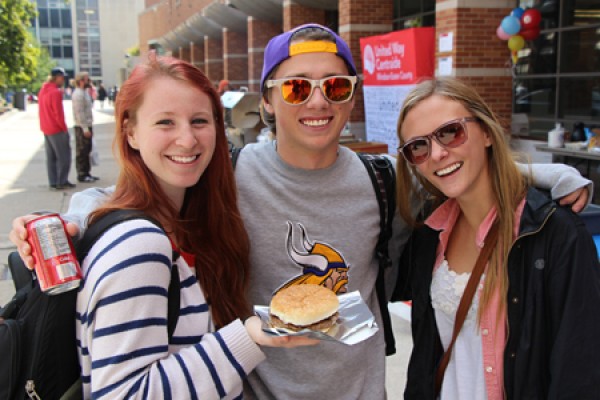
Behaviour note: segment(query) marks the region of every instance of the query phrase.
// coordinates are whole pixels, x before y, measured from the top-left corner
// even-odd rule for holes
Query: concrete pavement
[[[102,179],[95,183],[79,183],[76,179],[74,160],[70,175],[70,181],[78,185],[75,189],[59,191],[50,191],[48,187],[45,159],[43,136],[39,129],[37,105],[29,104],[26,111],[11,111],[0,116],[0,304],[4,304],[14,294],[14,288],[4,265],[10,252],[16,249],[8,239],[12,221],[16,217],[37,210],[47,210],[59,212],[66,212],[71,194],[89,187],[98,186],[109,186],[116,182],[118,168],[113,158],[111,148],[115,125],[112,108],[106,106],[103,110],[96,108],[94,112],[94,129],[100,157],[100,165],[92,167],[92,174]],[[406,377],[406,367],[412,346],[409,323],[406,319],[407,308],[399,304],[391,305],[392,318],[398,351],[396,355],[387,358],[386,374],[387,380],[386,385],[389,399],[401,399]],[[74,155],[75,144],[72,129],[73,124],[70,101],[64,101],[64,107],[72,137],[71,147]]]

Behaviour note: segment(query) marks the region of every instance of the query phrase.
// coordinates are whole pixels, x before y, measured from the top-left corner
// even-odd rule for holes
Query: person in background
[[[334,31],[317,24],[306,24],[272,38],[265,50],[261,83],[263,118],[276,136],[273,142],[247,144],[239,154],[235,170],[241,216],[250,238],[250,268],[249,301],[256,305],[268,305],[274,292],[288,283],[300,282],[318,271],[321,276],[328,275],[322,284],[338,293],[358,291],[375,317],[377,323],[382,326],[375,286],[378,270],[378,260],[375,250],[380,231],[379,208],[367,170],[355,153],[338,143],[339,138],[354,106],[354,95],[358,77],[349,47]],[[380,329],[374,336],[350,347],[331,341],[323,341],[313,348],[276,349],[264,348],[267,358],[248,378],[243,398],[264,400],[275,399],[385,399],[385,346],[383,333]],[[557,195],[573,194],[566,200],[581,208],[587,201],[589,180],[583,179],[571,168],[544,165],[537,178],[549,178],[546,184],[554,183],[558,169],[571,177],[566,185],[562,174]],[[84,229],[88,213],[103,204],[112,190],[95,188],[73,196],[66,218],[72,222],[69,226],[74,235],[78,226]],[[10,236],[27,264],[33,264],[23,224],[30,216],[15,218]],[[410,230],[401,218],[394,219],[394,236],[390,242],[393,257],[410,235]],[[297,255],[315,262],[296,263]],[[291,91],[294,86],[301,90]]]
[[[103,109],[104,107],[104,103],[107,97],[107,93],[106,89],[103,84],[104,83],[100,83],[99,86],[98,91],[98,95],[97,99],[100,105],[100,108]]]
[[[217,92],[220,95],[218,96],[222,96],[226,91],[228,91],[232,90],[231,86],[228,80],[221,80],[218,85]]]
[[[115,102],[118,91],[118,87],[116,85],[111,87],[110,87],[108,91],[108,96],[109,106],[115,107],[114,106]]]
[[[92,150],[92,143],[93,131],[92,127],[93,121],[93,100],[89,93],[89,77],[87,72],[80,72],[75,76],[74,83],[75,89],[72,96],[72,103],[74,122],[74,127],[76,138],[76,163],[77,177],[78,181],[87,183],[94,182],[100,178],[91,175],[91,169],[90,154]]]
[[[46,165],[50,190],[57,190],[70,189],[76,187],[68,179],[71,163],[71,155],[70,138],[65,119],[63,105],[63,95],[62,88],[65,82],[66,74],[64,68],[56,67],[51,70],[51,75],[43,85],[38,94],[39,113],[40,127],[44,135],[44,144],[46,156]]]
[[[415,231],[411,244],[404,251],[404,266],[409,272],[409,289],[402,297],[412,300],[412,331],[414,344],[407,374],[405,399],[557,399],[562,398],[597,399],[600,392],[600,348],[597,343],[600,336],[600,267],[594,242],[584,223],[572,211],[553,202],[548,195],[535,189],[519,171],[506,142],[504,130],[493,112],[473,88],[454,78],[439,78],[420,83],[406,96],[398,122],[399,152],[397,176],[400,209],[405,220],[416,223],[411,211],[411,194],[421,191],[413,176],[417,178],[434,210]],[[451,341],[458,305],[481,249],[489,239],[494,249],[478,285],[463,326],[454,344],[438,398],[434,384],[437,367]],[[498,240],[490,239],[497,229]]]

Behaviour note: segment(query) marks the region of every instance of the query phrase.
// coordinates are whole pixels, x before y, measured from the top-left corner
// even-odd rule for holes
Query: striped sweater
[[[180,314],[171,343],[168,342],[167,325],[168,291],[172,252],[170,241],[162,230],[148,220],[130,220],[113,227],[95,243],[82,265],[84,280],[77,297],[77,336],[85,398],[154,398],[175,399],[200,398],[205,399],[222,398],[233,399],[242,397],[242,381],[251,370],[264,359],[264,354],[250,338],[239,319],[215,332],[208,305],[196,278],[182,256],[173,265],[179,269],[181,287]]]

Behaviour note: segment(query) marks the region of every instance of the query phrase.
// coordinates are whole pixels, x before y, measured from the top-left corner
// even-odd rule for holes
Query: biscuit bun
[[[338,317],[339,301],[335,293],[329,289],[319,285],[313,284],[298,284],[282,289],[272,298],[270,306],[271,321],[271,325],[297,331],[304,329],[323,331],[329,330],[335,323]]]

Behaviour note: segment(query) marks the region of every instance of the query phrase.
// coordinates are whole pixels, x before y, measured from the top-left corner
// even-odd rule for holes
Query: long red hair
[[[223,111],[221,101],[212,84],[201,70],[186,62],[175,58],[151,56],[148,62],[135,67],[131,75],[122,86],[117,97],[115,108],[116,132],[113,144],[113,150],[120,165],[120,169],[115,192],[107,204],[92,214],[90,222],[113,209],[140,209],[169,228],[169,234],[181,248],[196,255],[196,266],[198,279],[210,305],[213,319],[217,327],[221,327],[239,317],[247,316],[250,310],[246,297],[249,269],[249,240],[237,204],[237,191],[224,128]],[[152,173],[145,165],[138,151],[128,146],[127,131],[136,124],[137,112],[143,102],[145,89],[152,80],[159,77],[167,77],[184,82],[204,92],[211,100],[216,129],[216,146],[212,159],[197,184],[187,189],[182,210],[177,210],[173,207]]]

